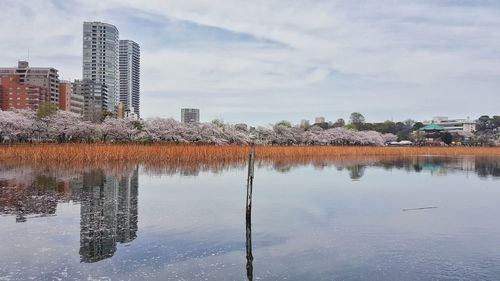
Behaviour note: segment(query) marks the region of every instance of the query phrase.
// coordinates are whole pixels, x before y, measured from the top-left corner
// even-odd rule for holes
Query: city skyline
[[[483,114],[495,114],[500,97],[497,93],[500,83],[500,58],[495,50],[499,48],[500,5],[487,1],[462,1],[458,3],[421,1],[385,5],[379,1],[366,1],[360,4],[353,4],[346,1],[320,2],[297,1],[290,5],[275,0],[261,4],[222,2],[218,5],[201,2],[167,3],[160,1],[146,1],[141,3],[110,1],[50,1],[46,2],[6,0],[0,4],[6,15],[3,23],[0,60],[10,65],[17,59],[23,60],[29,51],[30,65],[56,67],[64,80],[81,79],[81,24],[85,21],[100,21],[119,26],[121,38],[132,38],[142,46],[141,117],[178,117],[178,109],[187,105],[204,110],[202,122],[217,118],[233,123],[242,122],[263,125],[285,119],[297,124],[300,120],[323,116],[333,121],[339,118],[347,119],[351,112],[359,111],[372,121],[415,119],[421,120],[438,115],[475,118]],[[25,15],[42,14],[31,21],[24,21]]]

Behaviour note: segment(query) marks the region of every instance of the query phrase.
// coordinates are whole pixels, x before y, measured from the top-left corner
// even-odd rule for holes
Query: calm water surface
[[[0,165],[0,280],[247,280],[425,280],[500,280],[500,158],[458,158],[420,157],[400,159],[349,159],[282,161],[261,163],[256,167],[251,225],[245,220],[246,170],[245,165],[154,166],[128,165],[97,167],[62,167],[19,165]],[[430,209],[406,209],[434,207]]]

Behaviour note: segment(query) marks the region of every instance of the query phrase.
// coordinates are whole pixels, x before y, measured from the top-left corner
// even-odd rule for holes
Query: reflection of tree
[[[359,180],[363,177],[365,169],[365,166],[363,165],[352,165],[354,166],[350,166],[346,167],[349,172],[349,175],[352,180]]]
[[[38,176],[29,181],[23,181],[19,184],[14,180],[4,180],[0,181],[0,214],[10,214],[16,216],[16,222],[26,222],[29,217],[43,217],[55,215],[57,207],[58,199],[63,197],[61,193],[57,190],[57,186],[55,178],[44,176]]]
[[[485,178],[486,177],[491,176],[496,177],[500,177],[500,158],[486,158],[481,161],[476,161],[475,166],[475,170],[479,177]]]

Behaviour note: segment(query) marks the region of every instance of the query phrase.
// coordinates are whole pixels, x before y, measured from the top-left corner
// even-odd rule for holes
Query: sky
[[[82,21],[100,21],[114,24],[119,30],[121,39],[132,39],[141,45],[141,114],[143,118],[162,117],[180,119],[180,108],[185,107],[201,108],[201,122],[218,118],[230,123],[246,123],[254,125],[265,125],[283,120],[299,123],[302,118],[312,120],[317,116],[324,116],[327,120],[348,119],[351,112],[361,112],[369,122],[412,119],[427,120],[435,116],[448,116],[452,118],[476,118],[483,114],[500,115],[500,0],[358,0],[257,0],[251,1],[227,0],[0,0],[0,66],[15,66],[18,60],[29,59],[31,66],[50,66],[58,69],[61,78],[68,80],[82,79]]]

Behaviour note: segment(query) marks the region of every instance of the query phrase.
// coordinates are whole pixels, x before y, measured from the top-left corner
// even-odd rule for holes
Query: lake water
[[[0,165],[0,280],[247,280],[425,280],[500,280],[500,159],[464,157],[460,158],[425,157],[387,159],[363,158],[281,160],[257,163],[253,191],[253,202],[251,222],[246,221],[245,210],[247,169],[244,163],[225,166],[220,164],[144,166],[135,164],[88,167],[28,165]]]

